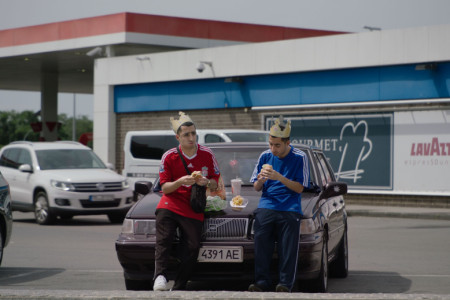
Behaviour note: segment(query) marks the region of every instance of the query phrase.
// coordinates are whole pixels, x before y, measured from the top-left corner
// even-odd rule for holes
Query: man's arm
[[[178,180],[171,182],[166,182],[162,184],[162,192],[165,194],[169,194],[173,192],[183,185],[187,185],[189,186],[195,183],[195,178],[194,178],[190,175],[186,175],[182,177],[181,176]]]
[[[264,183],[269,179],[265,177],[260,174],[262,173],[258,174],[257,179],[254,183],[254,187],[255,191],[259,191],[258,192],[262,190]]]
[[[304,189],[303,185],[298,182],[288,179],[278,172],[272,169],[262,169],[259,175],[258,174],[258,179],[255,183],[254,186],[257,191],[261,190],[264,183],[267,179],[276,180],[280,181],[282,183],[288,188],[293,191],[297,193],[301,193]],[[257,187],[258,185],[258,188],[260,184],[260,189],[258,190]],[[261,181],[260,179],[261,176]]]

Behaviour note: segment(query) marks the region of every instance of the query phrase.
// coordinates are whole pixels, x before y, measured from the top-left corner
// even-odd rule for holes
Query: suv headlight
[[[124,180],[123,182],[122,180],[122,188],[125,189],[129,188],[129,184],[128,180]]]
[[[51,180],[50,182],[53,187],[61,190],[68,191],[74,191],[75,189],[74,185],[72,183],[59,181],[55,180]]]

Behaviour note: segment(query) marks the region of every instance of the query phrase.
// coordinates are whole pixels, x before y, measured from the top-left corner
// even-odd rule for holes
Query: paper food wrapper
[[[218,196],[222,199],[225,200],[226,198],[226,192],[224,184],[222,177],[221,175],[219,178],[218,185],[218,189],[213,192],[212,192],[208,189],[207,188],[206,195],[209,196]]]

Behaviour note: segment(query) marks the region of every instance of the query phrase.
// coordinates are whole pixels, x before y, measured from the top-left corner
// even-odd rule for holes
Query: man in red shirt
[[[162,156],[159,173],[163,195],[157,207],[156,214],[156,236],[154,290],[159,291],[168,290],[167,283],[167,274],[168,263],[173,241],[178,227],[181,233],[180,242],[182,247],[179,267],[172,290],[181,290],[185,288],[197,260],[199,250],[204,217],[204,213],[195,213],[190,205],[191,186],[195,183],[202,186],[207,186],[213,191],[217,188],[217,184],[220,174],[218,164],[212,151],[207,147],[197,144],[196,127],[188,115],[181,112],[178,120],[171,118],[172,127],[180,146],[169,150]],[[182,155],[190,172],[199,171],[203,174],[201,178],[196,179],[187,173],[180,156]]]

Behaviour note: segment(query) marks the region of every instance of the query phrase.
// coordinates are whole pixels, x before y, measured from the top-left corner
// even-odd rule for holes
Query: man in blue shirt
[[[270,148],[261,154],[250,181],[253,182],[256,191],[263,191],[258,207],[255,211],[255,282],[249,286],[249,291],[270,291],[272,286],[270,272],[270,266],[275,245],[277,245],[279,281],[276,287],[276,292],[291,292],[295,279],[300,237],[300,219],[302,214],[301,201],[301,193],[309,183],[309,165],[307,156],[304,152],[291,146],[290,141],[291,122],[284,123],[281,116],[270,129],[269,144]]]

